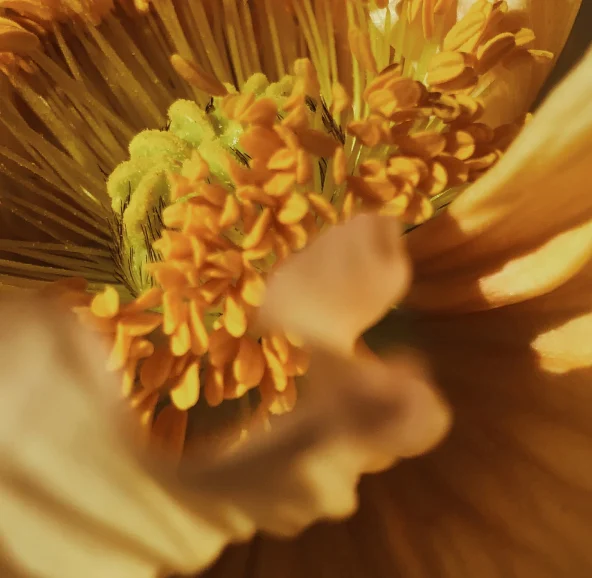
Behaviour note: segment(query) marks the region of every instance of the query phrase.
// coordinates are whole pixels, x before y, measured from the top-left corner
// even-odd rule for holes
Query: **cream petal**
[[[592,254],[592,235],[590,228],[592,201],[590,174],[592,151],[588,145],[592,136],[592,51],[551,96],[497,166],[459,197],[446,212],[411,233],[408,240],[408,248],[414,264],[417,281],[412,288],[408,303],[413,307],[437,311],[454,310],[475,310],[517,302],[552,290],[578,271]]]
[[[82,575],[89,578],[153,578],[159,570],[203,566],[213,558],[229,538],[226,530],[191,516],[149,471],[130,445],[131,431],[125,431],[125,422],[117,396],[119,389],[104,369],[105,364],[100,345],[80,332],[80,328],[58,310],[50,311],[51,304],[4,299],[0,306],[3,323],[0,339],[0,501],[1,505],[0,532],[3,554],[16,571],[41,578],[77,578]],[[196,538],[202,547],[195,549]]]
[[[244,447],[237,453],[212,465],[210,470],[202,465],[197,473],[182,471],[183,484],[220,500],[224,498],[221,488],[229,493],[233,507],[247,514],[260,530],[291,537],[313,521],[320,519],[342,518],[351,514],[357,506],[356,487],[361,473],[375,468],[378,459],[386,468],[403,457],[422,454],[437,445],[449,429],[449,415],[447,407],[431,387],[422,367],[402,356],[385,363],[378,360],[347,358],[316,350],[308,376],[310,397],[301,402],[299,409],[276,426],[272,435]]]
[[[501,309],[452,317],[415,319],[415,328],[432,363],[438,380],[453,405],[455,420],[451,436],[431,454],[401,463],[386,473],[369,477],[361,483],[360,511],[350,522],[313,528],[289,545],[264,538],[257,539],[250,558],[249,575],[259,578],[284,577],[411,578],[505,578],[512,576],[523,578],[583,578],[592,574],[592,378],[592,352],[589,345],[592,332],[592,264],[570,282],[548,295]],[[386,324],[399,324],[397,313]]]
[[[312,358],[310,399],[274,429],[274,434],[249,441],[234,452],[211,461],[190,458],[176,475],[164,464],[150,464],[141,459],[125,426],[126,420],[117,402],[117,387],[106,373],[99,347],[59,311],[49,312],[47,303],[4,301],[0,306],[4,332],[0,344],[0,500],[2,507],[0,525],[3,553],[15,569],[43,578],[144,578],[151,578],[166,572],[194,572],[207,566],[228,542],[250,538],[255,528],[290,536],[319,518],[340,518],[351,513],[357,505],[356,485],[362,472],[373,466],[376,457],[390,464],[403,456],[422,454],[438,443],[449,427],[448,411],[419,367],[400,359],[387,364],[374,360],[356,360],[318,351]]]
[[[347,352],[352,350],[355,341],[363,331],[381,318],[387,310],[403,296],[409,284],[409,267],[399,224],[392,218],[361,214],[347,223],[329,229],[307,248],[284,263],[270,277],[261,314],[262,322],[270,326],[279,326],[288,331],[301,335],[306,341]]]

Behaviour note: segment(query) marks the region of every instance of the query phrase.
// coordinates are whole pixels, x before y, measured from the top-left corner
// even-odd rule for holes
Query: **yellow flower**
[[[308,0],[281,2],[124,2],[76,0],[45,2],[3,0],[1,63],[5,80],[1,116],[7,144],[2,150],[5,184],[2,196],[2,214],[11,215],[0,279],[4,287],[34,288],[53,280],[75,276],[86,280],[63,282],[58,289],[83,322],[100,332],[111,348],[108,368],[122,373],[122,392],[167,446],[178,454],[184,444],[189,410],[201,401],[214,408],[236,399],[245,425],[294,408],[297,380],[307,371],[308,353],[297,335],[258,329],[257,314],[264,297],[266,275],[288,255],[305,247],[321,231],[362,211],[397,216],[411,227],[423,223],[495,164],[519,130],[532,95],[532,75],[539,75],[561,43],[575,12],[571,4],[555,36],[528,11],[510,10],[506,2],[386,2],[329,1],[314,5]],[[506,75],[520,70],[523,77],[516,90],[520,105],[507,124],[481,122],[487,115],[511,116],[496,100]],[[536,27],[551,40],[545,47],[536,39]]]
[[[415,277],[403,311],[427,312],[410,321],[452,403],[456,422],[449,440],[436,452],[367,481],[360,515],[351,525],[317,529],[301,539],[305,554],[265,540],[254,560],[258,574],[354,574],[449,575],[496,575],[498,564],[518,574],[555,567],[550,576],[585,575],[588,568],[586,518],[573,491],[569,513],[553,503],[544,468],[561,470],[553,482],[587,490],[586,387],[570,373],[589,366],[585,293],[591,249],[590,210],[583,178],[587,157],[581,146],[590,136],[590,58],[498,163],[519,125],[496,126],[496,119],[523,114],[532,98],[535,66],[552,55],[533,44],[538,28],[554,41],[544,47],[558,51],[575,12],[571,3],[563,24],[552,34],[536,11],[516,14],[504,3],[388,2],[223,2],[167,3],[57,2],[46,7],[25,0],[0,2],[8,11],[0,24],[6,85],[0,118],[7,129],[2,202],[11,214],[12,238],[3,242],[2,284],[22,290],[77,273],[90,281],[89,287],[70,280],[58,286],[59,295],[110,344],[109,369],[123,370],[123,390],[168,450],[181,453],[190,409],[202,391],[210,407],[238,397],[243,429],[294,407],[296,377],[305,373],[312,347],[311,384],[323,385],[309,403],[280,422],[269,437],[251,440],[231,454],[180,472],[185,484],[171,483],[169,474],[149,474],[109,418],[113,397],[88,343],[68,324],[59,337],[58,360],[42,358],[23,391],[44,401],[43,435],[31,434],[21,417],[41,419],[11,390],[2,404],[18,417],[3,424],[2,449],[9,458],[1,487],[11,499],[7,517],[17,528],[6,539],[8,555],[42,576],[151,576],[156,571],[195,571],[208,565],[227,542],[247,539],[256,529],[290,535],[319,517],[343,517],[356,506],[354,489],[360,474],[430,450],[448,430],[449,411],[413,364],[385,363],[352,354],[358,336],[404,295],[407,285],[406,258],[393,215],[416,228],[406,236]],[[20,336],[3,355],[4,381],[19,373],[27,341],[51,348],[52,317],[41,303],[27,319],[6,324]],[[549,539],[547,529],[522,519],[516,497],[526,484],[545,521],[558,522],[570,542]],[[500,467],[513,460],[509,488],[482,476],[483,446]],[[498,546],[491,553],[470,542],[484,517]],[[499,100],[508,79],[520,71],[515,101]],[[365,551],[363,562],[317,553],[332,544],[346,555]],[[58,377],[49,397],[40,396],[40,372]],[[11,431],[22,432],[26,452],[5,443]],[[552,438],[545,427],[555,418],[563,428]],[[565,382],[566,397],[554,391],[555,380]],[[449,489],[448,499],[434,493],[438,483]],[[82,444],[72,442],[86,426],[89,434]],[[496,365],[490,353],[513,356]],[[453,198],[450,208],[421,225]],[[514,460],[517,446],[530,459]],[[41,516],[29,506],[38,498]],[[69,347],[85,362],[76,365]],[[578,114],[565,113],[567,100]],[[493,497],[484,507],[480,493]],[[48,538],[60,532],[61,545]]]

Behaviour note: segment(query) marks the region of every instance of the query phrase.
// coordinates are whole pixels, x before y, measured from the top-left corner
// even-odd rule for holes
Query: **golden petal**
[[[592,346],[592,263],[574,279],[552,293],[530,301],[495,310],[458,316],[416,319],[414,328],[424,351],[432,362],[435,375],[454,411],[454,426],[448,439],[429,454],[403,462],[387,472],[362,480],[359,513],[348,523],[315,526],[290,543],[259,538],[249,571],[259,578],[287,575],[297,577],[347,576],[354,578],[397,576],[404,578],[507,578],[509,571],[522,578],[546,578],[583,577],[592,574],[592,499]],[[387,345],[400,321],[395,314],[381,326],[381,346]],[[231,552],[220,561],[220,569],[231,563]],[[217,565],[206,578],[218,577]]]
[[[408,244],[418,278],[409,297],[409,304],[416,308],[435,310],[476,310],[516,302],[551,291],[579,271],[592,254],[592,196],[590,186],[592,115],[589,98],[592,93],[592,51],[582,63],[548,100],[500,162],[491,171],[459,197],[446,212],[410,234]]]

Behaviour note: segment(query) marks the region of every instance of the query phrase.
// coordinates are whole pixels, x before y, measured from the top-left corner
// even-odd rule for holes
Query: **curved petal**
[[[94,342],[82,335],[79,327],[42,303],[14,301],[0,303],[3,331],[0,337],[0,523],[1,553],[16,570],[43,578],[104,578],[150,578],[170,572],[194,572],[207,566],[227,543],[248,538],[256,528],[291,536],[317,519],[348,516],[357,505],[356,488],[361,473],[374,465],[377,458],[390,465],[400,457],[426,452],[445,435],[449,414],[422,371],[406,362],[359,361],[321,352],[313,359],[311,381],[315,394],[275,429],[272,435],[250,440],[233,453],[211,461],[192,459],[174,477],[167,464],[145,464],[124,425],[128,422],[117,406],[117,389]]]
[[[394,218],[372,215],[359,215],[347,223],[333,227],[325,232],[310,246],[292,257],[274,272],[268,282],[265,302],[261,311],[262,322],[270,326],[279,326],[288,331],[298,334],[307,342],[323,345],[329,349],[350,352],[361,333],[376,322],[404,296],[409,284],[409,266],[399,223]]]
[[[450,318],[416,319],[415,329],[421,332],[424,348],[433,362],[437,377],[454,408],[455,420],[451,437],[431,454],[401,463],[388,472],[363,480],[359,513],[350,523],[317,526],[289,545],[262,538],[255,542],[249,561],[249,576],[260,578],[338,577],[357,578],[511,578],[584,578],[592,574],[592,402],[592,263],[580,274],[555,292],[531,301],[501,309]],[[399,323],[394,315],[389,322]]]
[[[417,281],[412,288],[408,303],[415,308],[438,311],[484,309],[517,302],[552,290],[578,271],[592,252],[592,234],[591,230],[592,202],[590,171],[592,152],[588,144],[592,138],[592,50],[573,73],[551,96],[497,166],[458,198],[447,211],[410,234],[408,242],[409,251],[415,266]]]
[[[226,532],[202,520],[196,523],[150,474],[131,447],[129,432],[120,426],[126,422],[117,401],[117,386],[106,372],[100,346],[81,332],[77,324],[43,301],[3,300],[0,306],[3,324],[0,340],[0,486],[2,555],[16,571],[42,578],[86,576],[90,578],[108,576],[115,578],[152,578],[161,567],[174,567],[188,558],[197,557],[204,565],[219,551],[227,536]],[[195,553],[192,543],[197,535],[205,544]]]

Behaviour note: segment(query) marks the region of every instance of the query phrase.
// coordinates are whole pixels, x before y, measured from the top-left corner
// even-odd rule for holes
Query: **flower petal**
[[[151,578],[162,568],[183,568],[185,563],[198,566],[207,564],[225,544],[228,533],[190,515],[152,474],[132,449],[131,440],[134,432],[126,431],[127,422],[118,401],[118,386],[104,369],[106,356],[101,354],[101,348],[52,303],[5,300],[0,304],[3,328],[0,338],[0,501],[2,505],[0,532],[3,553],[16,572],[47,578],[73,578],[83,575],[89,578]],[[195,542],[203,544],[196,551]]]
[[[513,303],[551,291],[580,270],[592,253],[592,194],[590,174],[592,151],[588,145],[592,137],[592,51],[553,94],[497,166],[458,198],[447,211],[410,234],[408,242],[409,251],[414,262],[417,279],[409,298],[409,305],[416,308],[439,311],[483,309]]]
[[[362,481],[359,513],[348,523],[312,527],[295,542],[285,543],[259,538],[250,559],[249,572],[258,578],[347,576],[351,578],[382,578],[389,575],[404,578],[509,578],[552,578],[591,576],[592,572],[592,383],[592,263],[582,273],[556,291],[530,301],[499,309],[454,317],[416,318],[415,327],[434,366],[436,377],[451,401],[455,416],[452,435],[432,453],[401,463],[387,472]],[[397,312],[389,320],[391,334],[399,323]]]
[[[215,499],[222,499],[227,490],[232,506],[255,522],[258,529],[282,535],[294,535],[313,521],[326,518],[341,518],[351,514],[357,505],[356,488],[361,473],[375,469],[379,461],[382,469],[404,457],[422,454],[438,444],[448,430],[450,419],[447,407],[433,389],[422,367],[402,356],[387,363],[374,359],[357,360],[318,350],[313,356],[309,377],[310,398],[302,402],[297,410],[277,425],[272,435],[242,447],[241,451],[196,472],[186,471],[181,474],[186,486],[198,488]]]
[[[279,326],[289,332],[294,332],[309,342],[322,344],[331,349],[352,350],[355,341],[363,331],[374,323],[405,294],[409,281],[409,267],[399,224],[392,218],[361,214],[345,224],[333,227],[323,234],[310,246],[281,265],[270,278],[261,315],[263,323],[270,326]]]
[[[357,506],[356,487],[361,473],[374,466],[378,458],[384,464],[429,450],[447,431],[449,419],[447,410],[421,369],[401,359],[387,364],[374,360],[356,361],[320,351],[313,360],[312,379],[314,395],[276,428],[274,435],[250,440],[233,453],[210,461],[189,459],[177,478],[164,464],[150,465],[141,460],[117,405],[117,387],[104,371],[104,359],[95,343],[61,312],[51,312],[45,303],[13,301],[0,303],[4,331],[0,345],[0,499],[2,506],[0,525],[3,553],[16,570],[44,578],[104,578],[148,578],[164,572],[194,572],[207,566],[228,542],[249,538],[257,527],[284,535],[293,534],[320,517],[344,517]]]

